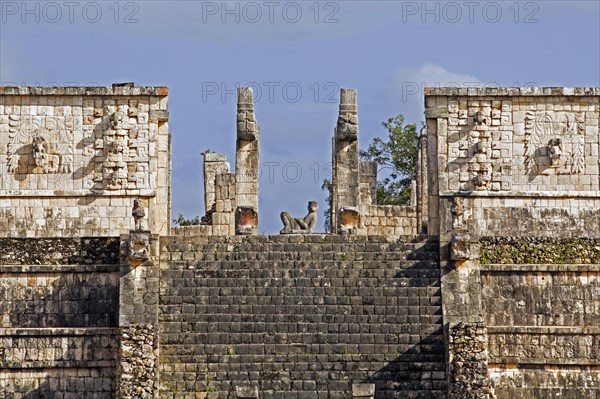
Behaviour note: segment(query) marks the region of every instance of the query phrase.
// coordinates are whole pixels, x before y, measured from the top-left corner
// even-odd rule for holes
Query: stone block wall
[[[446,380],[443,344],[437,242],[389,242],[384,237],[307,235],[303,236],[284,236],[218,237],[181,236],[160,237],[161,279],[159,316],[161,398],[234,397],[239,387],[255,387],[261,398],[352,398],[352,384],[375,384],[375,397],[398,398],[445,398]]]
[[[140,198],[147,211],[147,228],[167,235],[170,223],[170,140],[168,130],[167,87],[0,87],[0,217],[3,236],[19,237],[80,236],[117,236],[133,228],[133,220],[130,216],[134,198]]]
[[[411,206],[389,205],[370,205],[363,207],[365,211],[362,223],[366,234],[369,235],[381,235],[392,238],[407,237],[412,237],[417,234],[416,217],[415,208]]]
[[[117,319],[119,303],[119,238],[92,238],[0,239],[0,294],[3,299],[0,303],[0,398],[108,398],[114,396],[115,388],[117,345]]]
[[[598,240],[511,239],[497,238],[481,240],[482,263],[481,267],[482,307],[484,321],[488,327],[489,341],[489,362],[490,374],[498,399],[519,397],[524,399],[546,397],[577,398],[595,398],[600,392],[600,350],[600,305],[597,298],[600,293],[600,267],[598,263]]]
[[[413,186],[412,198],[411,205],[404,206],[398,205],[377,205],[376,200],[377,174],[377,163],[374,161],[360,161],[359,175],[360,179],[359,190],[360,204],[361,226],[359,233],[370,235],[379,235],[391,238],[412,237],[417,234],[417,218],[416,207],[417,187]]]

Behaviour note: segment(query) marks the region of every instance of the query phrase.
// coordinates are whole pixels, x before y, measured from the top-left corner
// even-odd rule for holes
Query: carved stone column
[[[332,231],[342,234],[356,233],[360,227],[360,213],[359,165],[358,130],[357,94],[355,89],[348,89],[342,88],[340,95],[340,104],[337,125],[334,131],[333,148],[333,178],[332,213]]]
[[[158,311],[159,289],[158,235],[154,235],[147,231],[132,231],[129,235],[121,235],[121,260],[119,298],[119,350],[117,382],[117,398],[158,398]]]
[[[236,145],[236,234],[256,234],[258,230],[258,183],[259,161],[259,140],[260,134],[258,125],[254,114],[253,93],[251,88],[238,88],[237,136]]]

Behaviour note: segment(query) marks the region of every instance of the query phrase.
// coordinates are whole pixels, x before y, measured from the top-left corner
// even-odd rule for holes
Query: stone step
[[[344,261],[326,260],[288,259],[282,258],[260,259],[225,259],[217,260],[204,258],[204,254],[196,254],[200,259],[193,258],[194,255],[186,256],[187,259],[180,259],[177,255],[170,263],[170,269],[196,269],[227,270],[260,269],[267,270],[275,268],[279,270],[319,270],[323,271],[334,270],[400,270],[422,269],[425,270],[439,270],[439,265],[436,260],[428,259],[393,260],[384,261],[358,260],[348,260]]]

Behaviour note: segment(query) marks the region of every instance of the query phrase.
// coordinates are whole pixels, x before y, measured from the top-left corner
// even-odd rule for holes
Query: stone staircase
[[[389,242],[383,237],[347,237],[319,235],[290,236],[207,237],[161,237],[161,287],[160,294],[161,398],[195,397],[199,392],[213,398],[233,394],[237,386],[257,386],[261,398],[351,398],[352,383],[374,383],[377,398],[445,398],[445,366],[442,326],[438,242],[425,240]]]

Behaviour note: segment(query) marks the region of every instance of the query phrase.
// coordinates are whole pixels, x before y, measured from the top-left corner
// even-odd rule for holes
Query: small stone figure
[[[143,207],[139,199],[135,199],[134,202],[132,213],[135,223],[135,230],[137,231],[141,231],[142,229],[142,221],[145,216],[145,212]]]
[[[285,212],[281,212],[281,219],[285,227],[280,231],[280,234],[301,233],[311,233],[316,225],[317,221],[317,213],[318,205],[316,201],[309,201],[308,206],[308,214],[303,218],[296,218],[292,217],[289,213]]]

